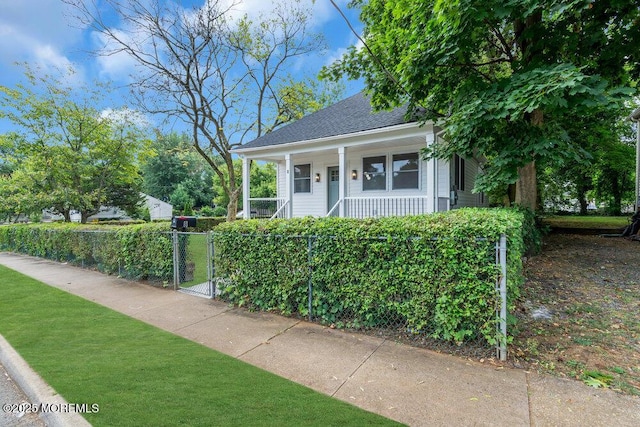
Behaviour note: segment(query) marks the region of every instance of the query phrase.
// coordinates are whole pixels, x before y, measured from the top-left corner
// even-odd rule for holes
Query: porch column
[[[293,218],[293,187],[292,183],[293,177],[292,169],[291,154],[285,154],[285,191],[285,202],[289,201],[285,210],[286,218]]]
[[[428,213],[436,212],[438,208],[438,178],[437,180],[438,173],[436,160],[433,158],[426,162],[426,188],[427,206],[426,206]],[[426,134],[426,146],[428,147],[436,142],[435,130]]]
[[[243,198],[243,219],[251,219],[250,193],[250,162],[245,155],[242,159]]]
[[[339,161],[339,174],[340,178],[339,193],[339,198],[340,202],[339,209],[339,217],[345,217],[345,199],[347,192],[348,174],[346,162],[346,147],[338,147]]]

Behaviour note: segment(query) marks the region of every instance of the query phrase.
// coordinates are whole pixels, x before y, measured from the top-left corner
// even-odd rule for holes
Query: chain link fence
[[[228,235],[221,233],[153,232],[119,235],[116,230],[64,231],[47,231],[37,236],[37,244],[23,244],[17,239],[7,243],[3,249],[69,263],[134,280],[144,280],[156,285],[169,286],[190,294],[223,300],[236,305],[301,318],[336,328],[350,329],[419,346],[472,356],[490,357],[493,347],[475,332],[465,335],[464,331],[489,326],[494,329],[499,359],[506,358],[507,316],[506,261],[506,240],[471,239],[454,242],[440,239],[400,238],[386,237],[361,239],[345,243],[341,238],[325,236],[242,235],[233,237],[241,250],[236,257],[227,256]],[[473,260],[460,256],[458,248],[473,252]],[[452,309],[459,324],[450,324]],[[458,337],[447,331],[463,331]]]
[[[128,279],[146,281],[154,285],[170,286],[173,276],[172,255],[173,251],[172,236],[170,232],[148,232],[124,235],[112,230],[44,230],[32,229],[31,233],[39,233],[29,239],[18,239],[6,242],[1,249],[8,250],[61,262],[65,262],[85,268],[96,270]]]
[[[215,292],[213,282],[213,246],[212,235],[207,233],[183,232],[173,231],[173,255],[174,277],[173,276],[174,289],[193,295],[212,298]]]
[[[486,327],[482,321],[494,328],[497,354],[500,359],[506,359],[506,238],[495,241],[476,239],[455,243],[475,252],[475,262],[461,259],[437,238],[429,240],[385,237],[361,239],[355,244],[346,245],[351,253],[339,253],[343,246],[337,237],[320,236],[242,235],[240,244],[252,251],[265,247],[266,252],[245,260],[225,257],[225,235],[214,235],[214,291],[220,299],[241,306],[303,318],[335,328],[355,330],[424,347],[444,349],[449,352],[491,357],[492,346],[474,332],[455,338],[447,335],[447,329],[462,331]],[[437,269],[429,268],[429,264],[443,259],[448,268]],[[452,321],[463,322],[455,325],[440,325]],[[456,321],[449,316],[453,311],[458,316]],[[281,248],[274,256],[274,248]]]

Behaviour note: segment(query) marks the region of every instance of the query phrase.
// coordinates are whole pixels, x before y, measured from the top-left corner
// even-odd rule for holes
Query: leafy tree
[[[603,138],[597,146],[595,169],[593,180],[595,195],[598,199],[607,202],[607,212],[612,215],[621,215],[621,208],[624,203],[633,204],[635,185],[635,139],[631,133],[631,129],[624,117],[610,124],[610,128],[616,136],[615,138]]]
[[[184,184],[180,182],[172,193],[170,199],[171,203],[180,214],[185,215],[191,215],[194,204],[194,199],[190,196],[189,192]]]
[[[640,75],[640,24],[640,11],[636,0],[593,1],[589,0],[498,0],[452,1],[426,0],[416,7],[416,3],[400,0],[353,0],[352,5],[361,6],[361,19],[365,26],[364,33],[365,49],[352,48],[341,60],[324,70],[323,76],[337,79],[346,74],[354,78],[363,78],[376,108],[388,108],[408,102],[412,113],[442,123],[448,143],[433,146],[426,155],[449,158],[456,152],[469,156],[479,154],[486,157],[485,174],[477,181],[477,187],[488,190],[515,183],[515,202],[531,208],[537,208],[537,186],[536,163],[549,161],[559,163],[574,161],[584,156],[579,140],[572,140],[566,129],[568,122],[578,117],[587,117],[603,111],[621,111],[619,100],[632,92],[619,89]]]
[[[595,197],[600,201],[607,202],[609,214],[620,214],[623,202],[632,199],[634,163],[635,159],[635,139],[626,116],[615,115],[611,112],[600,112],[589,117],[577,117],[567,123],[565,127],[571,140],[580,142],[585,155],[573,162],[545,163],[541,179],[544,184],[544,195],[546,200],[567,201],[568,198],[578,200],[581,215],[587,213],[588,200]]]
[[[154,155],[150,156],[142,168],[144,181],[143,186],[143,192],[165,201],[169,201],[177,186],[181,183],[191,199],[194,207],[208,206],[212,204],[215,194],[213,190],[212,172],[204,160],[194,151],[188,136],[172,133],[167,135],[157,134],[156,139],[152,145]]]
[[[100,55],[126,54],[139,65],[133,77],[133,88],[141,106],[149,112],[184,121],[190,129],[193,146],[214,171],[222,190],[228,199],[228,220],[234,220],[241,188],[238,184],[239,175],[233,165],[231,150],[247,139],[258,137],[295,116],[308,102],[308,98],[299,98],[298,82],[289,90],[287,70],[292,61],[321,48],[321,37],[308,32],[310,11],[301,0],[278,1],[274,4],[272,13],[252,21],[247,16],[232,24],[229,17],[232,6],[225,0],[206,1],[204,5],[187,10],[179,3],[160,0],[104,0],[99,4],[82,0],[63,0],[76,7],[83,26],[95,30],[107,45]],[[122,24],[121,28],[112,27],[114,19]]]
[[[133,213],[140,202],[141,179],[138,167],[138,159],[144,155],[148,143],[132,111],[100,112],[93,107],[108,89],[99,85],[93,90],[82,88],[75,90],[65,86],[62,79],[55,79],[50,76],[38,77],[28,68],[26,74],[27,83],[18,85],[14,90],[0,85],[0,116],[9,119],[20,129],[13,137],[13,170],[0,180],[1,210],[28,214],[40,212],[44,209],[50,209],[70,220],[70,210],[80,210],[83,223],[89,216],[98,212],[101,206],[117,206]]]
[[[250,197],[259,198],[273,198],[277,196],[276,181],[276,168],[275,164],[269,162],[265,163],[251,162],[250,167],[250,180],[251,184],[250,193]],[[223,206],[227,204],[226,193],[217,190],[217,195],[214,201],[217,206]],[[237,158],[234,162],[234,166],[239,177],[238,185],[242,186],[241,174],[242,166],[242,160]],[[214,177],[214,189],[220,189],[220,183],[216,177]],[[239,202],[239,208],[243,208],[241,199]]]

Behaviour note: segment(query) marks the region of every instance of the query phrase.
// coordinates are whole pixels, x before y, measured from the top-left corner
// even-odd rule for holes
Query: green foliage
[[[54,260],[73,263],[86,266],[95,266],[101,271],[111,274],[117,274],[136,279],[171,280],[173,276],[172,238],[167,223],[139,224],[124,226],[106,226],[71,224],[42,224],[6,226],[0,227],[0,250],[11,251]]]
[[[183,183],[179,183],[176,187],[172,193],[170,198],[170,202],[178,213],[182,215],[191,215],[193,211],[194,201]]]
[[[223,215],[212,217],[197,217],[196,226],[193,231],[198,232],[206,232],[212,230],[220,224],[226,221],[226,217]]]
[[[271,198],[276,197],[276,168],[274,163],[265,163],[251,162],[250,179],[250,197],[261,198]],[[229,197],[224,193],[220,179],[214,175],[213,182],[214,188],[217,195],[214,199],[215,204],[220,207],[228,205]],[[238,186],[242,187],[242,159],[236,159],[233,163],[236,173]],[[241,198],[238,203],[238,208],[242,209],[243,207]]]
[[[311,315],[325,323],[356,328],[376,327],[391,322],[404,325],[404,330],[457,342],[481,338],[491,343],[496,341],[496,310],[499,304],[495,288],[500,271],[495,263],[495,243],[504,232],[508,239],[508,294],[510,308],[518,296],[522,282],[521,256],[525,251],[523,231],[528,219],[522,212],[511,210],[461,209],[427,216],[385,218],[361,220],[341,218],[310,218],[286,220],[251,220],[220,224],[214,233],[216,275],[226,278],[222,296],[235,304],[292,315],[309,316],[307,305],[308,283],[312,283],[314,304]]]
[[[193,201],[193,207],[210,206],[215,195],[212,181],[213,171],[200,155],[193,149],[192,144],[187,135],[179,135],[173,133],[166,135],[158,134],[152,145],[154,155],[150,157],[142,167],[143,178],[143,192],[164,201],[169,201],[180,184],[184,190]]]
[[[212,216],[226,216],[227,214],[227,209],[222,206],[216,206],[216,207],[212,209],[211,217]]]
[[[635,0],[616,0],[611,2],[515,0],[455,1],[425,0],[417,8],[414,2],[399,0],[354,0],[351,5],[362,8],[360,18],[364,25],[363,35],[367,48],[352,47],[343,58],[324,70],[321,76],[337,80],[346,75],[353,79],[363,79],[376,108],[385,109],[409,103],[409,113],[441,124],[445,132],[446,143],[432,146],[425,154],[448,159],[455,153],[467,156],[480,155],[487,159],[482,176],[476,182],[477,190],[489,190],[515,183],[523,168],[536,162],[566,164],[579,161],[583,140],[568,130],[575,120],[585,118],[587,131],[598,121],[592,118],[602,112],[625,115],[621,102],[638,91],[636,83],[640,77],[640,51],[636,48],[640,42],[640,11]],[[535,209],[535,179],[529,186],[520,181],[516,189],[527,206]]]
[[[574,117],[565,127],[571,140],[580,142],[582,152],[573,162],[557,162],[549,161],[539,164],[539,176],[542,187],[542,197],[545,202],[545,211],[570,211],[578,207],[581,215],[586,215],[589,201],[595,199],[599,202],[605,202],[609,213],[619,216],[622,205],[633,204],[633,192],[634,184],[633,173],[635,169],[635,136],[626,116],[616,112],[602,112],[586,117]]]
[[[64,215],[67,221],[71,210],[81,211],[82,222],[86,222],[87,217],[98,212],[101,206],[116,206],[132,214],[141,202],[140,189],[141,180],[137,162],[147,154],[147,140],[135,113],[128,109],[101,111],[96,108],[109,89],[99,84],[93,89],[68,87],[63,80],[71,76],[53,77],[48,75],[36,77],[36,73],[26,68],[26,83],[17,85],[13,90],[0,85],[0,117],[7,117],[18,129],[17,133],[10,136],[13,144],[11,151],[11,173],[0,178],[0,211],[14,213],[39,213],[45,208]]]

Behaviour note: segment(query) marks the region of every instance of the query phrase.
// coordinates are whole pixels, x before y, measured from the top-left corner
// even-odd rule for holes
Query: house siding
[[[488,198],[484,197],[480,194],[471,192],[475,185],[475,181],[480,169],[479,166],[478,161],[472,158],[465,158],[465,186],[464,190],[459,189],[457,192],[458,196],[458,201],[456,205],[451,208],[473,207],[488,206]]]
[[[418,153],[426,144],[423,138],[413,138],[412,140],[391,146],[387,145],[378,147],[358,147],[348,148],[346,154],[346,169],[342,178],[347,180],[346,197],[389,197],[412,196],[427,196],[427,190],[432,181],[428,175],[427,162],[420,158],[419,162],[418,181],[418,189],[392,189],[392,156],[397,154]],[[339,167],[339,158],[337,150],[313,154],[297,154],[291,156],[291,165],[311,164],[311,193],[293,193],[293,217],[309,216],[325,216],[331,208],[328,204],[328,167]],[[386,190],[363,190],[363,157],[386,156]],[[277,189],[279,198],[286,198],[286,166],[285,161],[277,161],[278,181]],[[357,170],[358,174],[357,180],[351,179],[351,170]],[[320,174],[320,182],[315,182],[315,174]]]

